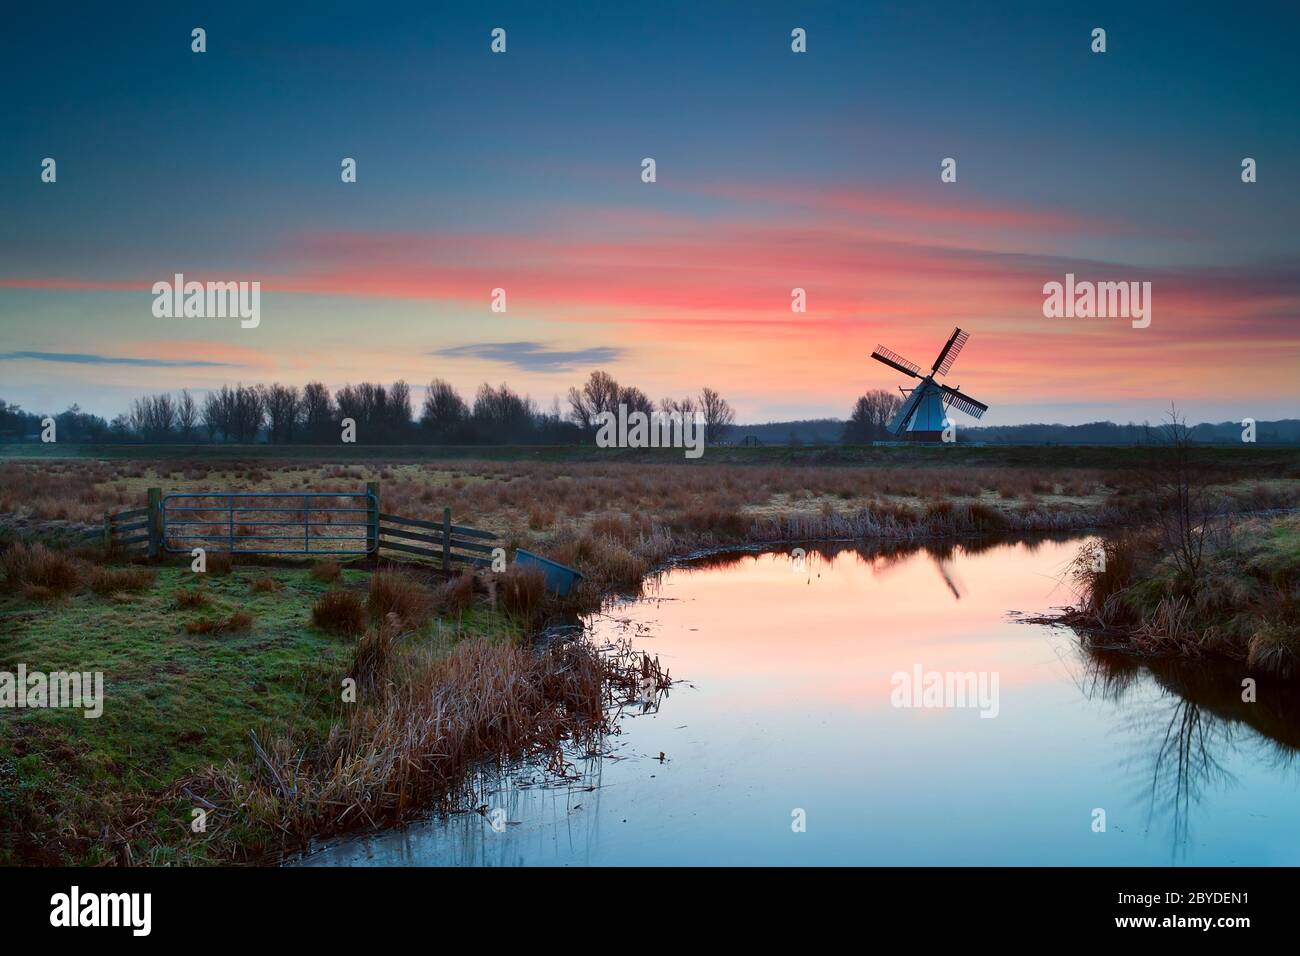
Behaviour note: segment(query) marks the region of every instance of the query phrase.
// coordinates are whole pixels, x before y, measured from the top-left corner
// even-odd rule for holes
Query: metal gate
[[[175,493],[163,496],[159,505],[161,548],[170,553],[189,553],[195,548],[239,554],[365,555],[378,550],[378,497],[373,491],[353,493],[286,492]]]

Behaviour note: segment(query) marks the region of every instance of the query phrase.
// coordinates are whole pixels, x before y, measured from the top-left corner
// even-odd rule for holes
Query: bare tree
[[[338,425],[334,420],[334,407],[327,387],[321,382],[309,382],[303,389],[301,404],[302,410],[303,429],[309,441],[318,442],[326,440]]]
[[[420,421],[421,428],[432,441],[439,442],[452,442],[461,437],[470,410],[462,398],[450,384],[440,379],[434,379],[428,387],[423,403]]]
[[[705,386],[700,393],[699,408],[703,415],[705,427],[705,442],[711,444],[719,442],[734,423],[735,417],[734,411],[726,401],[715,390]]]
[[[697,399],[691,395],[679,400],[668,398],[661,399],[660,408],[664,413],[681,415],[684,420],[691,420],[699,407]]]
[[[132,429],[147,441],[160,442],[168,440],[177,420],[177,406],[170,394],[164,393],[158,395],[144,396],[133,401],[129,415],[129,419]]]
[[[1172,404],[1165,422],[1159,429],[1158,438],[1162,453],[1157,467],[1153,472],[1160,487],[1158,518],[1165,549],[1172,557],[1180,579],[1189,594],[1195,595],[1200,587],[1206,552],[1222,513],[1221,501],[1210,491],[1211,478],[1203,464],[1198,462],[1193,438],[1185,417]]]
[[[568,399],[570,406],[570,418],[584,430],[594,429],[596,416],[603,412],[616,413],[621,389],[617,382],[606,372],[598,370],[592,372],[588,380],[581,388],[571,387],[568,393]]]
[[[260,395],[266,414],[269,440],[273,442],[287,443],[291,441],[299,422],[301,411],[301,397],[298,388],[275,383],[261,389]]]
[[[388,389],[387,401],[383,415],[383,440],[398,442],[402,441],[408,436],[411,429],[411,406],[409,385],[400,379]]]
[[[628,413],[641,412],[649,416],[654,410],[654,403],[642,390],[634,386],[625,386],[618,389],[618,399],[613,410],[617,414],[617,406],[622,405],[626,406]]]
[[[221,392],[211,390],[205,397],[202,405],[201,416],[202,422],[207,432],[209,441],[214,442],[218,433],[225,437],[225,426],[224,405]]]
[[[199,414],[197,404],[187,389],[182,391],[176,405],[176,421],[182,440],[186,442],[191,442],[197,423]]]
[[[514,392],[504,383],[496,389],[484,382],[477,392],[472,411],[473,421],[480,437],[487,441],[495,443],[508,443],[527,439],[533,431],[537,411],[534,403],[528,398]]]
[[[847,443],[861,443],[889,437],[887,426],[901,405],[901,397],[897,394],[883,389],[869,390],[858,399],[845,428],[842,440]]]
[[[255,441],[263,422],[265,411],[260,390],[254,386],[245,386],[238,384],[231,394],[231,407],[230,428],[237,442],[244,443]]]

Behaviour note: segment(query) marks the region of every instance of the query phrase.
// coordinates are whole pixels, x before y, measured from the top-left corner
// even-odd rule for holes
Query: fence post
[[[148,557],[155,560],[159,555],[161,548],[161,488],[148,488],[148,501],[147,525],[148,533]]]
[[[449,574],[450,570],[451,524],[451,510],[448,506],[443,508],[443,543],[442,566],[443,572]]]
[[[103,546],[106,553],[112,550],[112,525],[110,513],[105,512],[103,522]]]
[[[373,564],[378,564],[380,535],[379,524],[379,482],[373,481],[366,484],[367,493],[373,497],[368,499],[369,517],[368,540],[367,544]]]

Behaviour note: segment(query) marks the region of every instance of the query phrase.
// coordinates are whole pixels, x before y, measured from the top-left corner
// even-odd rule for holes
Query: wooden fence
[[[363,534],[357,534],[358,549],[350,554],[378,559],[382,550],[434,560],[447,573],[454,566],[491,567],[498,537],[495,533],[451,523],[451,508],[444,508],[441,522],[412,518],[381,511],[378,482],[370,482],[364,495],[372,503],[364,511]],[[100,544],[106,549],[155,559],[167,552],[189,551],[168,537],[166,498],[160,489],[150,488],[147,506],[104,515],[102,527],[84,533],[83,538]],[[303,533],[304,547],[274,546],[245,550],[232,543],[243,539],[233,530],[243,519],[236,519],[233,503],[222,508],[230,514],[230,533],[207,537],[198,543],[206,550],[308,557],[330,553],[311,550],[312,535]],[[302,519],[294,518],[294,528],[309,521],[311,493],[287,492],[248,493],[216,492],[208,494],[191,492],[182,493],[187,499],[216,499],[240,496],[302,502],[271,508],[248,508],[282,514],[301,512]],[[213,505],[180,510],[200,513],[187,524],[202,526],[213,522],[201,514],[223,510]],[[289,518],[272,518],[273,532],[289,526]],[[249,534],[248,538],[288,538],[278,534]],[[190,532],[202,536],[207,532]]]
[[[491,555],[497,546],[489,543],[497,539],[497,535],[490,532],[451,524],[451,508],[444,508],[442,523],[404,517],[382,512],[378,514],[379,548],[432,558],[440,562],[443,570],[449,570],[452,562],[479,567],[487,567],[492,565]]]
[[[114,550],[139,553],[151,553],[152,521],[150,507],[141,507],[112,514],[104,513],[102,527],[85,532],[82,537],[90,543],[98,543],[108,550]]]

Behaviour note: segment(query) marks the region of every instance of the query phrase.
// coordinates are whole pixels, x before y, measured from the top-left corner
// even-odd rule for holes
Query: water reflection
[[[1284,688],[1261,681],[1256,704],[1242,702],[1240,668],[1214,669],[1170,661],[1147,665],[1084,648],[1072,631],[1017,621],[1008,612],[1040,613],[1071,599],[1061,580],[1081,540],[1046,538],[863,549],[846,544],[794,545],[780,552],[716,555],[657,574],[637,601],[611,604],[587,622],[599,640],[627,640],[657,656],[680,680],[664,698],[626,710],[603,758],[574,756],[563,779],[534,768],[480,779],[476,810],[337,846],[306,861],[315,864],[553,865],[686,864],[1029,864],[1296,863],[1300,840],[1295,753],[1300,744],[1300,714]],[[890,704],[890,675],[918,665],[930,670],[998,673],[1002,700],[997,719],[984,720],[969,710],[898,709]],[[1092,833],[1090,810],[1106,808],[1108,832]],[[807,810],[807,832],[791,833],[791,808]]]
[[[1077,645],[1082,665],[1081,690],[1087,695],[1121,706],[1142,745],[1125,763],[1132,768],[1148,802],[1148,825],[1161,818],[1169,822],[1173,860],[1182,861],[1190,845],[1192,810],[1206,794],[1236,786],[1241,782],[1231,768],[1235,757],[1295,780],[1300,741],[1300,705],[1286,682],[1271,678],[1251,677],[1254,685],[1248,692],[1242,683],[1249,676],[1244,666],[1173,659],[1141,661],[1111,651],[1093,650],[1083,642]],[[1147,681],[1164,691],[1154,700],[1139,693]],[[1123,706],[1131,693],[1139,699],[1133,706]]]

